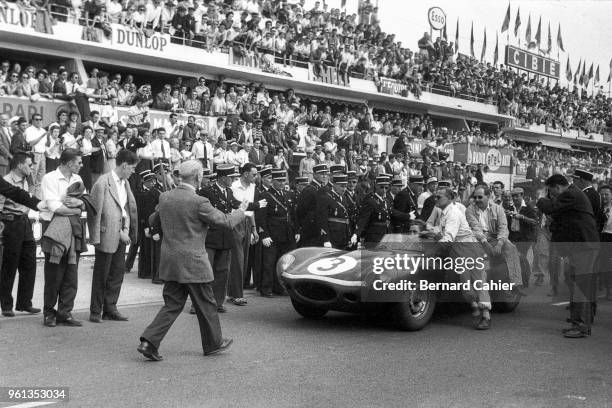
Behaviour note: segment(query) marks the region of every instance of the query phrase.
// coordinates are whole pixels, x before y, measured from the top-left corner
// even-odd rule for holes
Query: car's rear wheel
[[[295,310],[302,316],[306,318],[313,319],[319,319],[323,317],[328,311],[328,309],[318,307],[301,303],[293,299],[291,299],[292,304]]]
[[[490,293],[493,303],[493,311],[500,313],[509,313],[515,310],[518,305],[520,301],[521,295],[515,291],[491,291]]]
[[[421,329],[426,326],[431,319],[435,309],[436,299],[436,293],[433,291],[415,291],[410,293],[410,298],[405,302],[398,303],[394,306],[393,311],[396,324],[400,329],[410,331],[416,331]]]

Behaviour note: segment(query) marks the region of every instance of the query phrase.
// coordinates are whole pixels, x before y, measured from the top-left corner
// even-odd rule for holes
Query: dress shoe
[[[13,317],[15,316],[15,312],[14,314],[13,310],[3,310],[2,313],[3,316],[8,317]]]
[[[82,322],[73,318],[72,316],[68,317],[69,318],[56,319],[57,324],[60,325],[75,327],[79,327],[82,326]]]
[[[578,327],[574,327],[574,328],[567,329],[567,330],[563,332],[563,336],[567,338],[582,338],[587,337],[590,335],[589,331],[582,330]]]
[[[209,356],[221,353],[229,348],[233,342],[233,339],[229,338],[224,338],[221,344],[218,348],[211,351],[207,352],[204,353],[205,356]]]
[[[137,351],[142,354],[147,358],[150,360],[155,361],[163,361],[163,356],[159,355],[157,350],[152,344],[145,340],[143,340],[139,346],[138,345]]]
[[[220,306],[217,308],[217,312],[220,313],[226,313],[227,311],[227,310],[224,306]]]
[[[190,314],[195,315],[196,313],[195,307],[192,305],[189,312]]]
[[[43,322],[44,326],[51,327],[56,327],[56,318],[53,314],[53,316],[45,316]]]
[[[128,317],[127,317],[123,315],[118,312],[113,312],[115,313],[105,313],[103,314],[102,319],[106,320],[121,321],[128,321]]]
[[[244,298],[234,298],[230,299],[230,302],[237,306],[244,306],[248,303],[246,299]]]
[[[101,323],[103,322],[100,314],[90,314],[89,321],[95,323]]]
[[[482,317],[476,327],[477,330],[488,330],[490,327],[490,318]]]
[[[19,309],[19,308],[15,310],[22,312],[26,312],[30,314],[37,314],[41,312],[41,309],[32,307],[33,306],[28,306],[30,307]]]

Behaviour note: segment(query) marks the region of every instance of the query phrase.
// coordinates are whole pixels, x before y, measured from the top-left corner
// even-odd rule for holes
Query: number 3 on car
[[[324,276],[339,274],[347,271],[357,266],[357,262],[355,258],[344,255],[337,257],[333,257],[320,259],[309,265],[307,269],[310,273],[317,275]]]

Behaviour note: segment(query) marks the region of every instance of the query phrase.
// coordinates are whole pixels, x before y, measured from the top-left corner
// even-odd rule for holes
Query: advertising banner
[[[547,76],[558,80],[560,75],[560,63],[552,59],[544,57],[528,52],[516,47],[508,45],[506,46],[505,63],[510,66],[523,70],[529,71],[537,74]]]
[[[495,148],[487,146],[482,146],[466,143],[454,144],[455,156],[455,161],[471,164],[480,164],[487,165],[491,173],[502,173],[504,174],[511,173],[512,157],[509,149],[505,148]]]

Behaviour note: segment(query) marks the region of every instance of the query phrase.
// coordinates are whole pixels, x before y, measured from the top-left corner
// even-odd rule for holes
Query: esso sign
[[[446,16],[443,10],[439,7],[433,7],[428,10],[428,20],[430,25],[432,29],[437,30],[442,30],[446,24]]]

